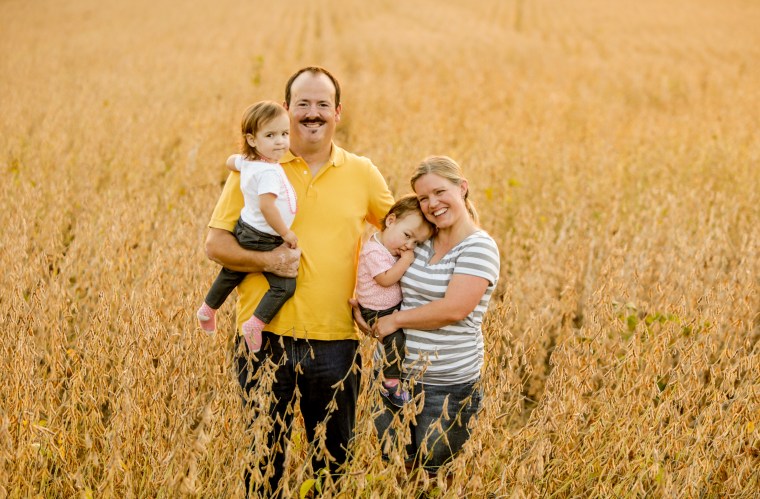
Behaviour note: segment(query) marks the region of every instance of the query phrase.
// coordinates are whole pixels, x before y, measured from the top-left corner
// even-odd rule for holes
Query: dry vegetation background
[[[237,122],[246,105],[264,98],[282,99],[286,77],[305,64],[326,65],[343,81],[345,97],[339,144],[374,159],[396,193],[406,193],[409,170],[427,154],[449,154],[464,166],[485,227],[502,247],[501,282],[487,321],[484,383],[487,399],[470,444],[451,467],[452,485],[404,478],[398,459],[382,464],[371,426],[371,397],[364,391],[354,461],[325,495],[406,497],[425,487],[431,495],[482,497],[752,497],[760,488],[760,30],[760,4],[748,0],[537,1],[195,1],[0,1],[0,426],[0,497],[91,497],[242,496],[240,477],[249,454],[237,386],[231,369],[232,299],[222,311],[221,333],[210,339],[197,330],[193,312],[218,269],[204,256],[205,227],[226,175],[222,160],[237,147]],[[295,494],[311,474],[302,466],[307,450],[297,427],[286,493]]]

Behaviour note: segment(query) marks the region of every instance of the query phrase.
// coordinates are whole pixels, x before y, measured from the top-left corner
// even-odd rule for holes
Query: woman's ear
[[[461,193],[463,198],[466,198],[469,188],[467,180],[463,180],[460,184]]]

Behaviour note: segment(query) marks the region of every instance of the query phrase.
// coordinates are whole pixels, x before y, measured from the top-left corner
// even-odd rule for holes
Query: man
[[[369,160],[349,153],[332,143],[341,114],[339,82],[324,68],[308,67],[297,71],[287,82],[284,106],[289,111],[291,130],[291,151],[280,161],[297,194],[298,210],[292,228],[299,238],[299,250],[282,247],[268,253],[248,251],[239,246],[231,232],[243,205],[238,173],[231,174],[212,216],[206,247],[209,258],[231,269],[252,272],[238,288],[238,330],[243,318],[249,317],[269,285],[260,272],[267,271],[286,276],[297,276],[296,292],[267,327],[257,362],[253,362],[239,336],[236,348],[239,380],[245,402],[250,401],[259,381],[251,378],[264,357],[277,366],[271,391],[275,399],[270,408],[263,408],[275,422],[267,441],[274,472],[269,471],[269,484],[251,483],[251,471],[246,469],[246,489],[256,488],[268,494],[276,494],[283,471],[285,438],[289,435],[293,412],[287,409],[297,390],[300,395],[300,407],[309,441],[314,442],[317,425],[324,422],[326,456],[319,445],[312,460],[315,470],[328,465],[334,470],[345,461],[348,444],[353,435],[358,388],[357,355],[358,340],[349,303],[355,285],[357,249],[367,221],[379,227],[379,222],[393,203],[393,199],[381,174]],[[266,461],[256,471],[266,476]]]

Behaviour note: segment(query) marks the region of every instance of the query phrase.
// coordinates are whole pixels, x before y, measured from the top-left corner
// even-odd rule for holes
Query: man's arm
[[[387,215],[388,211],[394,203],[394,199],[383,176],[378,169],[378,168],[370,163],[371,167],[368,176],[368,192],[370,197],[366,219],[371,224],[379,229],[383,229],[380,220]]]
[[[283,277],[297,278],[301,249],[290,249],[286,243],[272,251],[265,252],[248,250],[241,247],[232,233],[223,229],[210,228],[207,237],[205,246],[207,257],[211,260],[223,266],[232,270],[251,273],[260,272],[270,272]]]

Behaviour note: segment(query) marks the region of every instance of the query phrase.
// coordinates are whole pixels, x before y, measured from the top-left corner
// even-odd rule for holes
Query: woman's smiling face
[[[450,227],[456,223],[463,216],[467,216],[467,211],[463,195],[467,192],[467,182],[463,181],[460,185],[434,173],[427,173],[418,178],[414,183],[413,187],[419,201],[421,209],[427,219],[440,229]]]

